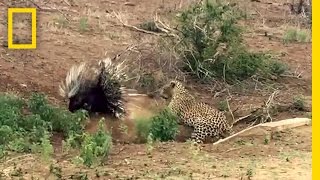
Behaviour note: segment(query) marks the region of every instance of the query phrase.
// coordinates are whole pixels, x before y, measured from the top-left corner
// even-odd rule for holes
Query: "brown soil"
[[[64,177],[82,173],[88,174],[90,179],[96,179],[99,173],[101,179],[224,179],[258,179],[311,179],[311,127],[308,126],[282,132],[265,145],[265,137],[252,137],[243,139],[214,147],[210,144],[204,145],[202,151],[198,151],[188,143],[176,142],[155,144],[152,152],[148,155],[145,144],[130,144],[135,138],[134,119],[140,116],[144,117],[151,116],[154,112],[154,108],[149,108],[157,103],[150,98],[133,99],[129,105],[131,115],[124,124],[129,128],[127,134],[118,129],[122,124],[109,118],[105,124],[112,132],[115,144],[106,165],[93,169],[80,168],[70,163],[69,158],[63,156],[57,152],[54,164],[62,168],[62,173]],[[56,0],[46,1],[34,0],[42,9],[37,11],[37,50],[10,50],[6,47],[7,43],[7,13],[1,13],[0,28],[5,36],[0,38],[0,92],[15,92],[27,97],[32,92],[45,92],[52,102],[63,106],[67,104],[58,94],[58,83],[62,81],[71,65],[83,61],[95,61],[105,58],[105,54],[111,56],[125,49],[129,44],[138,43],[154,38],[152,35],[134,31],[122,26],[116,18],[112,15],[112,11],[121,12],[125,20],[133,26],[152,18],[156,11],[161,15],[171,13],[180,8],[180,0],[165,0],[161,1],[149,0],[92,1],[88,0]],[[287,26],[298,26],[300,18],[290,14],[284,0],[274,0],[255,2],[247,0],[237,1],[240,6],[244,6],[250,15],[244,23],[248,30],[245,34],[246,44],[251,48],[257,50],[270,50],[280,55],[280,59],[288,63],[291,69],[302,72],[302,78],[285,77],[276,80],[275,87],[281,90],[275,99],[279,102],[292,102],[292,98],[297,95],[302,95],[309,99],[307,103],[311,104],[311,43],[297,43],[283,44],[282,36]],[[240,105],[243,109],[253,106],[259,106],[266,100],[275,86],[271,86],[264,89],[244,89],[234,94],[231,103],[232,109]],[[21,168],[25,178],[29,180],[33,176],[43,180],[45,176],[54,179],[53,175],[49,173],[49,165],[41,161],[35,155],[23,155],[17,162],[17,167]],[[15,41],[26,42],[30,41],[28,23],[21,22],[15,24]],[[189,84],[199,91],[197,95],[210,104],[215,105],[224,98],[219,96],[212,102],[215,93],[209,92],[203,87],[198,84]],[[0,12],[7,12],[7,7],[35,7],[30,1],[14,1],[10,2],[0,2]],[[305,112],[292,111],[278,114],[273,120],[288,118],[307,116]],[[88,132],[94,132],[97,126],[97,120],[93,119],[87,127]],[[184,141],[190,135],[190,131],[184,129],[177,140]],[[8,161],[2,173],[16,172]],[[56,136],[56,150],[61,144],[61,139]],[[88,18],[88,23],[78,23]],[[264,36],[266,31],[269,36]],[[156,59],[150,59],[149,63]],[[182,7],[187,4],[182,3]],[[247,125],[238,125],[242,127]]]

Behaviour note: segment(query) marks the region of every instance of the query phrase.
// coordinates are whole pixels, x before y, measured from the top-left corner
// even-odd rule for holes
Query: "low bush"
[[[101,159],[107,156],[111,148],[112,138],[108,133],[104,132],[103,127],[100,122],[99,131],[93,135],[87,135],[84,131],[84,123],[87,119],[88,115],[86,111],[79,111],[75,113],[72,113],[67,110],[51,105],[43,94],[34,94],[27,100],[21,98],[10,94],[0,94],[0,158],[3,158],[8,152],[31,153],[39,153],[46,161],[50,158],[54,151],[51,139],[53,133],[63,133],[66,139],[62,144],[69,149],[71,148],[80,149],[80,157],[82,158],[85,165],[90,166],[97,160]]]
[[[172,114],[169,110],[165,109],[166,110],[161,111],[158,115],[152,118],[150,126],[150,132],[148,133],[152,134],[152,136],[154,140],[165,141],[173,140],[178,132],[178,125],[176,116]]]
[[[243,44],[242,36],[243,28],[236,23],[245,15],[234,5],[217,1],[209,2],[208,0],[203,4],[197,4],[182,12],[178,19],[177,33],[179,42],[175,41],[168,46],[174,46],[177,53],[182,60],[184,65],[182,69],[201,80],[209,80],[214,78],[226,80],[230,83],[238,81],[244,80],[254,75],[259,75],[268,77],[273,76],[278,76],[284,73],[283,64],[266,53],[248,51]],[[277,68],[274,66],[276,61]]]
[[[145,143],[147,140],[148,134],[149,136],[151,123],[150,119],[137,119],[135,122],[135,126],[137,137],[139,141]]]
[[[165,109],[155,116],[150,119],[141,119],[136,121],[136,129],[138,138],[143,140],[144,141],[151,137],[153,140],[162,141],[169,141],[174,139],[178,132],[178,128],[177,117],[170,112],[169,110]]]
[[[297,96],[296,95],[293,99],[292,107],[297,110],[299,111],[303,111],[305,108],[305,100],[303,96],[301,95]]]
[[[283,36],[283,39],[284,43],[299,42],[310,42],[311,38],[310,31],[302,29],[296,28],[288,28],[285,32]]]
[[[89,167],[93,165],[98,163],[98,164],[102,163],[104,159],[108,157],[109,154],[112,147],[112,138],[110,134],[105,131],[104,123],[103,119],[99,121],[99,128],[97,132],[91,135],[85,134],[84,142],[83,143],[80,152],[80,157],[79,157],[84,164]]]

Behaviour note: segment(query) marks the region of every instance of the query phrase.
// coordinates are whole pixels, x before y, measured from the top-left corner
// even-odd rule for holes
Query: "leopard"
[[[171,80],[166,84],[162,86],[159,91],[160,97],[168,101],[167,107],[177,118],[178,124],[188,126],[194,129],[191,135],[191,139],[197,143],[204,143],[205,139],[209,137],[219,139],[224,138],[230,135],[234,134],[233,125],[228,123],[226,116],[223,112],[199,100],[193,95],[190,92],[184,85],[181,81],[175,80]]]

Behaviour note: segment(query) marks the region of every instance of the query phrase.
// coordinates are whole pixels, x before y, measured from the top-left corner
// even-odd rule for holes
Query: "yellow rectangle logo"
[[[36,8],[8,8],[8,48],[11,49],[36,49]],[[32,19],[32,40],[31,44],[13,44],[13,17],[14,13],[31,13]]]

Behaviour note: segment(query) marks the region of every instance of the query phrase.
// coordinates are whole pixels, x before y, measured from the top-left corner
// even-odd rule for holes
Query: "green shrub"
[[[182,13],[178,20],[178,31],[179,41],[178,46],[176,40],[174,43],[176,50],[184,62],[183,70],[193,75],[202,80],[209,80],[213,78],[224,79],[231,83],[234,81],[244,80],[256,74],[263,75],[268,75],[272,74],[271,69],[267,66],[272,59],[271,57],[264,53],[248,52],[242,42],[242,29],[236,22],[243,17],[242,11],[234,6],[220,2],[210,2],[207,0],[204,5],[198,4],[182,12]],[[277,70],[275,75],[277,75],[283,71]]]
[[[288,29],[285,33],[283,39],[285,43],[286,41],[286,43],[295,41],[297,36],[297,30],[292,28]]]
[[[33,114],[38,114],[45,122],[49,122],[52,126],[52,130],[56,132],[62,132],[66,135],[67,135],[72,132],[79,133],[81,133],[84,129],[84,121],[86,120],[87,116],[88,115],[86,111],[77,111],[76,113],[72,113],[64,109],[63,109],[50,105],[43,94],[33,94],[30,99],[28,103],[28,106],[30,110]]]
[[[102,118],[99,123],[99,128],[97,132],[92,135],[85,135],[84,142],[81,148],[80,157],[80,158],[86,166],[91,166],[96,162],[100,163],[109,155],[112,145],[112,139],[111,135],[105,132],[104,124],[104,120]]]
[[[150,126],[150,135],[151,133],[154,140],[165,141],[173,140],[178,132],[178,128],[177,117],[174,115],[168,110],[164,110],[159,113],[160,114],[152,118]]]
[[[306,30],[300,30],[298,31],[297,32],[297,39],[295,39],[299,42],[310,42],[311,37],[310,36],[310,32],[309,32]]]
[[[0,144],[3,145],[3,149],[12,151],[21,152],[30,152],[29,146],[34,142],[40,141],[39,137],[34,138],[30,138],[29,134],[32,130],[30,126],[26,125],[27,118],[28,116],[24,116],[22,111],[25,104],[24,100],[16,96],[7,94],[1,94],[0,97]],[[38,127],[41,129],[41,126]]]
[[[53,153],[54,153],[54,149],[52,143],[51,145],[50,137],[51,139],[51,134],[49,132],[45,132],[43,136],[41,136],[40,141],[39,143],[35,144],[34,144],[33,148],[33,152],[40,153],[42,157],[45,161],[48,161]]]
[[[147,137],[152,137],[153,140],[163,141],[167,141],[172,140],[174,139],[178,132],[178,128],[177,117],[170,112],[169,110],[165,109],[155,116],[150,119],[141,119],[136,121],[136,129],[138,138],[143,139],[141,140],[145,141],[149,138]]]
[[[293,108],[297,110],[302,111],[305,109],[305,100],[303,96],[301,95],[297,96],[296,95],[293,99]]]
[[[149,119],[139,119],[135,121],[135,127],[137,135],[137,137],[140,141],[145,142],[147,141],[148,136],[150,132],[150,128],[151,122]]]
[[[155,78],[152,73],[143,73],[140,78],[139,81],[139,85],[140,83],[141,88],[155,90],[156,87],[157,89],[156,85],[156,81]]]
[[[272,60],[271,60],[267,62],[266,68],[268,68],[270,73],[273,75],[279,76],[283,74],[287,71],[289,70],[288,66],[285,64],[278,61]]]
[[[54,18],[54,25],[58,27],[59,28],[66,28],[68,26],[69,22],[65,17],[61,16]]]
[[[19,128],[18,124],[17,122],[21,120],[22,116],[22,112],[21,111],[24,104],[23,100],[18,97],[11,95],[10,95],[5,94],[0,96],[0,127],[5,126],[9,126],[13,131]]]
[[[41,94],[33,94],[29,100],[25,100],[16,96],[8,94],[0,94],[0,134],[1,154],[7,151],[24,152],[33,152],[42,154],[45,159],[47,160],[53,152],[53,148],[50,139],[53,132],[63,132],[66,137],[73,135],[77,140],[80,145],[82,141],[81,137],[84,131],[84,125],[83,123],[87,116],[85,112],[72,113],[49,104],[45,96]]]
[[[99,131],[92,135],[84,134],[84,122],[87,118],[87,112],[83,111],[72,113],[67,110],[50,105],[46,98],[43,94],[33,94],[28,101],[26,101],[18,97],[10,95],[0,95],[0,158],[4,156],[6,151],[25,152],[29,152],[40,153],[44,160],[48,161],[54,151],[51,141],[52,132],[63,132],[67,140],[63,144],[68,151],[71,148],[80,148],[80,158],[85,165],[90,166],[94,163],[108,156],[112,145],[112,139],[110,135],[104,131],[103,120],[99,121]]]
[[[79,28],[80,32],[86,32],[88,29],[88,18],[86,17],[81,17],[79,23]]]

